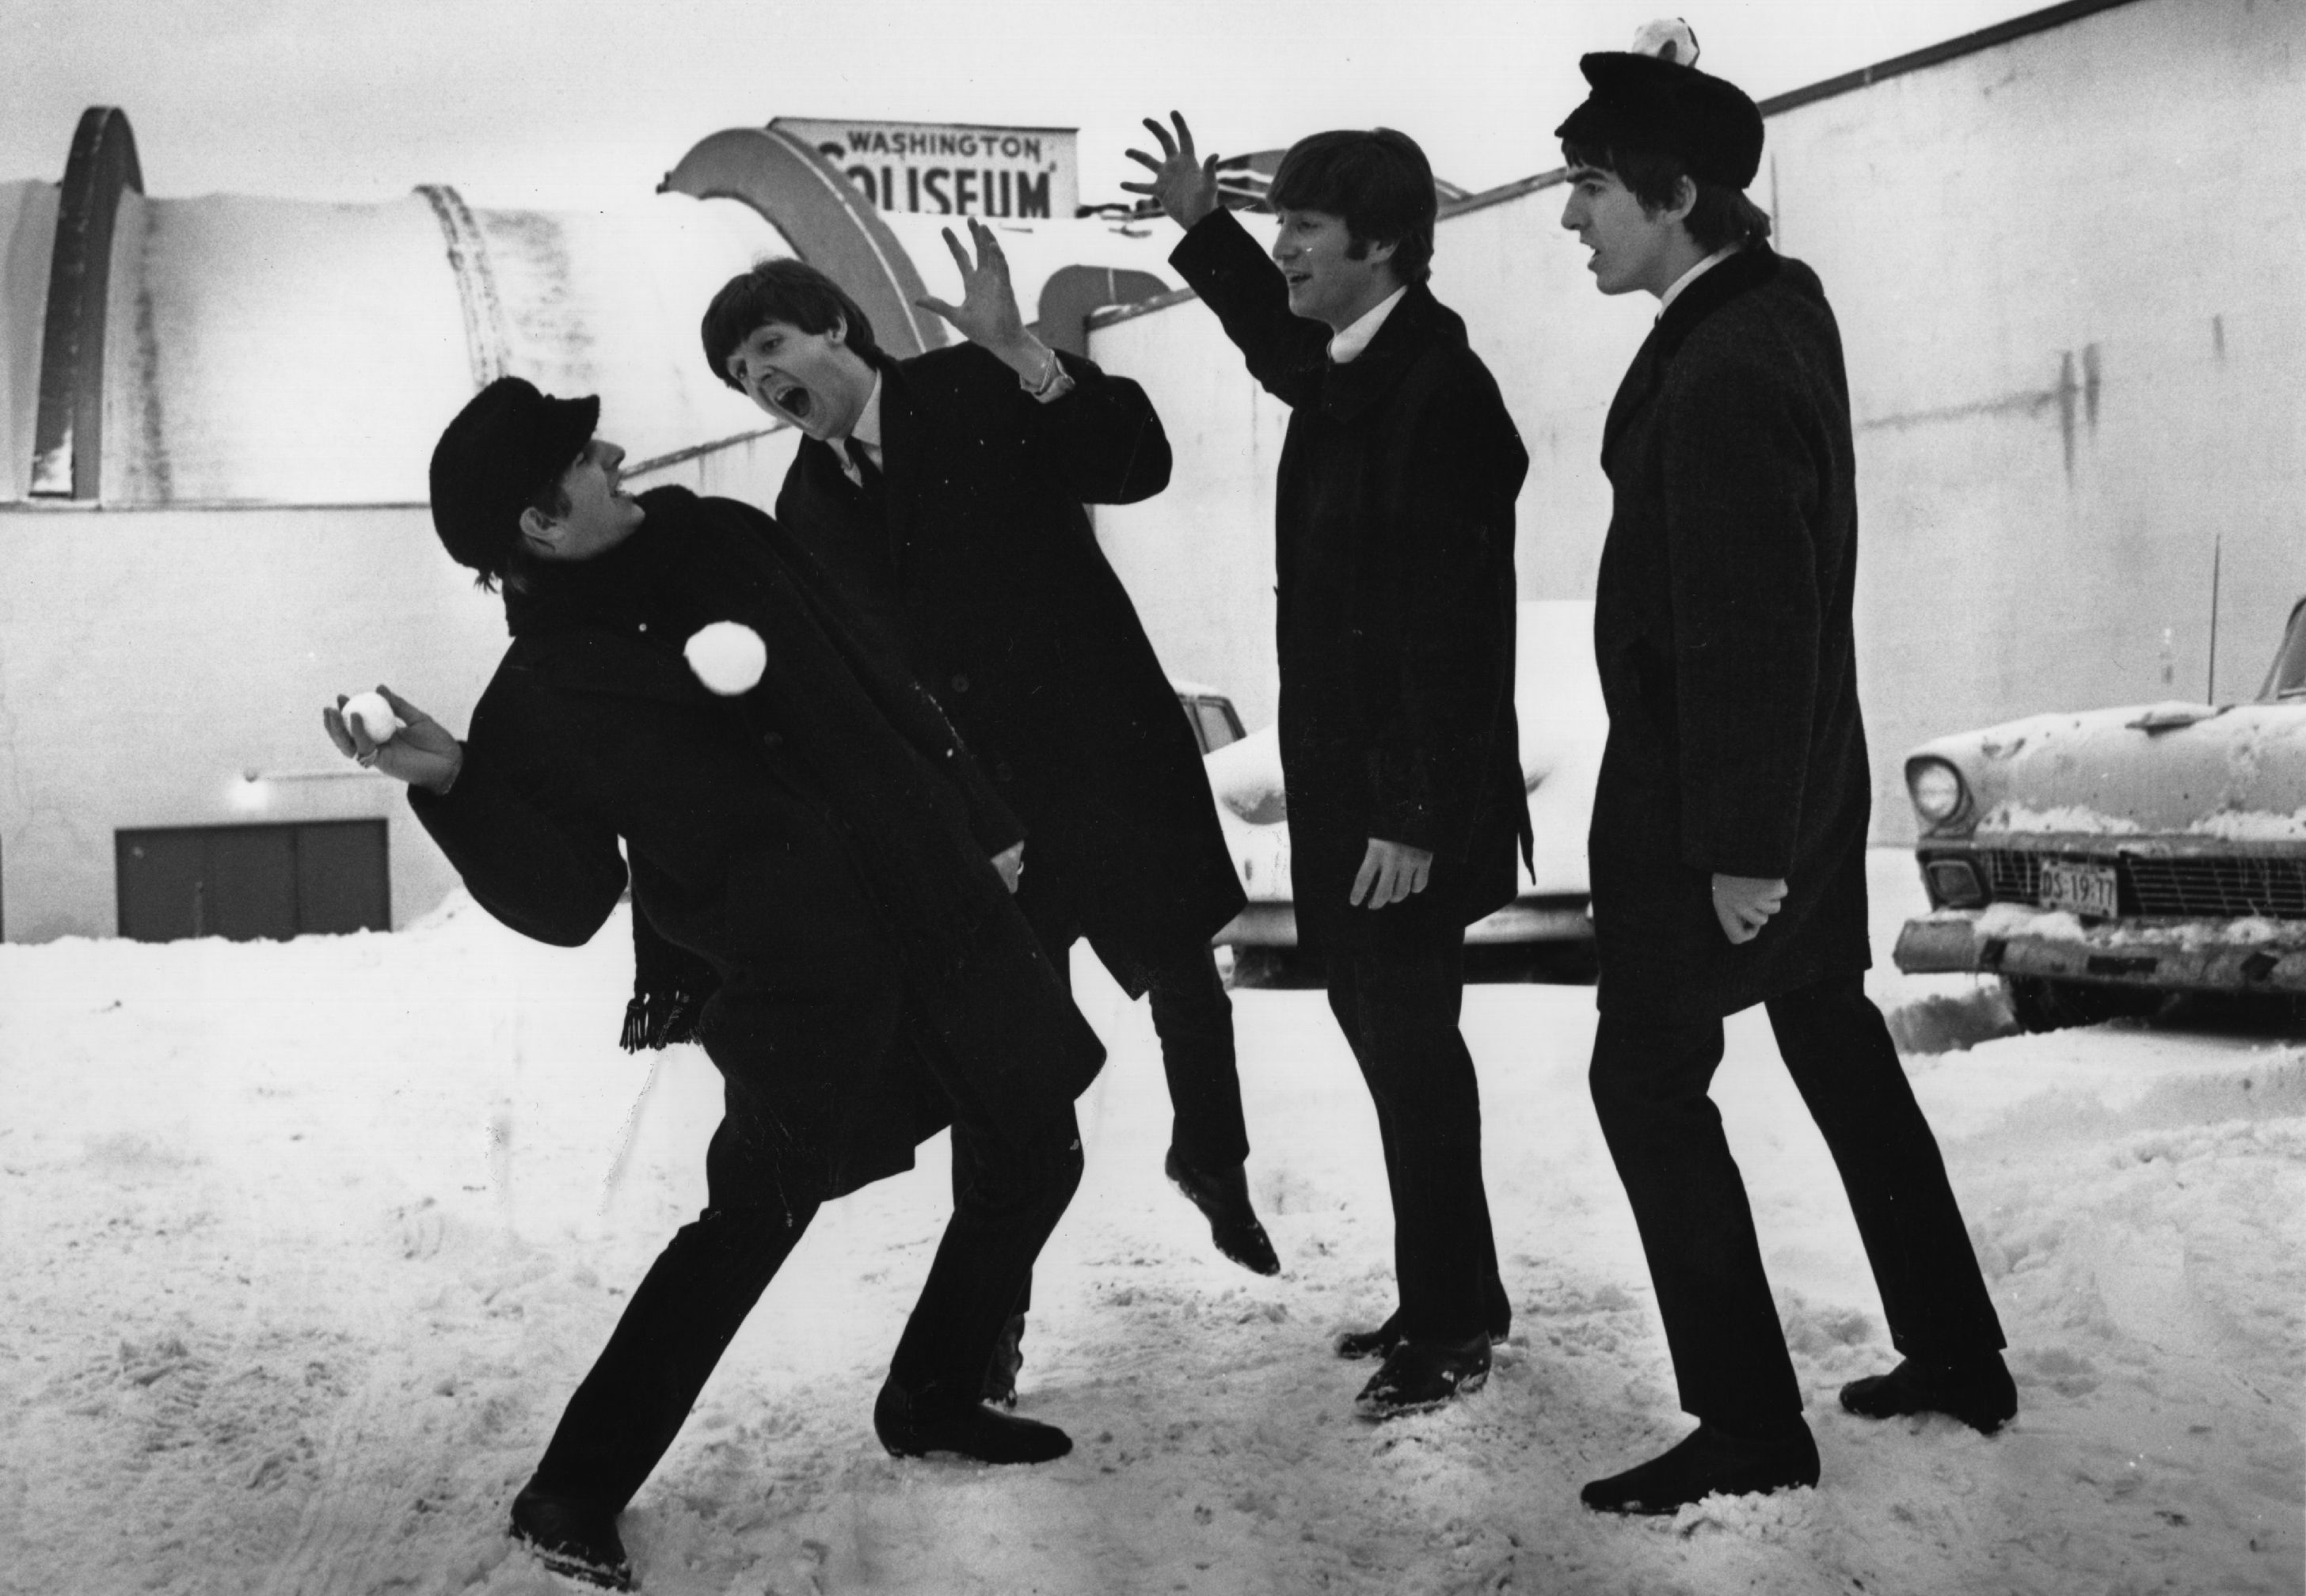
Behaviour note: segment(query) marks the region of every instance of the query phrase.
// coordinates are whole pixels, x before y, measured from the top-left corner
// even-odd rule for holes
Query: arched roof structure
[[[423,504],[430,453],[442,422],[485,380],[510,371],[555,392],[602,394],[604,430],[639,458],[761,430],[765,419],[705,371],[696,330],[702,307],[720,283],[763,256],[791,253],[786,240],[756,212],[661,195],[597,211],[531,211],[475,208],[439,184],[384,204],[336,204],[228,194],[165,200],[141,192],[124,117],[94,110],[83,120],[64,184],[0,184],[0,437],[9,447],[0,500],[136,506]]]
[[[126,116],[98,107],[81,118],[62,183],[0,185],[0,504],[84,503],[106,507],[423,504],[430,451],[442,422],[482,384],[511,372],[555,393],[602,395],[603,431],[639,461],[691,455],[762,432],[765,418],[704,367],[696,331],[703,307],[724,281],[764,256],[799,255],[826,270],[867,308],[882,343],[901,355],[938,346],[952,335],[916,301],[927,292],[958,299],[958,277],[939,234],[951,217],[883,217],[813,148],[773,129],[729,129],[694,146],[654,196],[592,212],[476,208],[444,183],[381,204],[342,204],[226,194],[176,199],[145,195]],[[1123,222],[997,221],[1021,307],[1054,345],[1080,352],[1089,311],[1170,288],[1166,235]]]

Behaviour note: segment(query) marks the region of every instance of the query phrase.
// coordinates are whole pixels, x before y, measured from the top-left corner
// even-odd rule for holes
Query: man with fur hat
[[[673,487],[622,492],[619,448],[594,436],[599,401],[558,399],[511,377],[486,387],[446,429],[431,462],[431,511],[445,547],[488,586],[501,580],[512,642],[461,743],[406,700],[387,696],[406,726],[380,745],[336,708],[323,717],[338,749],[410,784],[414,809],[483,908],[525,935],[570,947],[588,941],[631,885],[633,913],[687,969],[675,986],[706,1002],[696,1030],[724,1080],[726,1112],[706,1154],[708,1207],[673,1238],[643,1280],[512,1509],[512,1532],[556,1571],[613,1590],[632,1585],[615,1520],[668,1448],[729,1341],[823,1203],[911,1165],[915,1145],[948,1123],[969,1126],[978,1151],[874,1410],[875,1430],[893,1455],[949,1451],[992,1464],[1046,1462],[1070,1449],[1063,1431],[981,1404],[982,1384],[1004,1319],[1082,1169],[1072,1104],[1104,1057],[1012,901],[1020,830],[927,695],[858,636],[816,564],[756,509]],[[683,647],[717,622],[750,629],[754,654],[731,675]]]
[[[1470,346],[1464,321],[1427,286],[1438,204],[1431,167],[1414,141],[1392,129],[1333,131],[1302,139],[1284,157],[1268,192],[1280,230],[1269,257],[1218,202],[1215,156],[1198,159],[1183,117],[1148,123],[1161,156],[1131,150],[1152,180],[1125,186],[1154,196],[1186,235],[1170,258],[1243,354],[1251,375],[1291,408],[1277,482],[1276,550],[1279,724],[1300,943],[1324,960],[1328,1003],[1354,1052],[1375,1105],[1393,1211],[1397,1310],[1379,1324],[1340,1337],[1340,1356],[1384,1359],[1356,1399],[1359,1413],[1376,1421],[1431,1408],[1479,1388],[1511,1321],[1485,1196],[1478,1078],[1460,1028],[1465,926],[1512,900],[1528,823],[1515,720],[1515,504],[1528,457],[1489,370]]]
[[[1695,38],[1678,22],[1644,30],[1644,49],[1583,58],[1592,94],[1559,127],[1570,186],[1561,224],[1579,235],[1601,292],[1654,294],[1662,309],[1610,405],[1601,446],[1615,502],[1596,585],[1595,647],[1610,721],[1589,842],[1601,976],[1591,1090],[1645,1247],[1684,1407],[1699,1428],[1658,1458],[1584,1488],[1591,1508],[1664,1515],[1703,1497],[1815,1484],[1819,1468],[1740,1178],[1706,1089],[1723,1053],[1722,1016],[1764,1003],[1784,1060],[1840,1168],[1902,1362],[1841,1391],[1843,1406],[1872,1418],[1936,1411],[1991,1433],[2016,1411],[2001,1334],[1939,1153],[1861,977],[1869,964],[1864,866],[1871,784],[1857,687],[1851,616],[1858,548],[1851,423],[1839,330],[1815,272],[1770,249],[1768,219],[1743,193],[1759,169],[1764,122],[1745,93],[1695,67]]]

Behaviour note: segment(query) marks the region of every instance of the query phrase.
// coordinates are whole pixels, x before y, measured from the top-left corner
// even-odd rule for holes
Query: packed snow
[[[1516,1325],[1486,1390],[1440,1413],[1371,1428],[1349,1405],[1370,1366],[1333,1360],[1328,1338],[1390,1307],[1388,1211],[1370,1105],[1317,990],[1236,991],[1255,1194],[1285,1266],[1279,1279],[1252,1278],[1215,1255],[1200,1218],[1160,1176],[1168,1113],[1149,1021],[1082,956],[1080,998],[1114,1057],[1081,1105],[1089,1173],[1041,1263],[1021,1410],[1072,1432],[1072,1455],[1033,1470],[891,1460],[873,1439],[868,1410],[948,1207],[943,1139],[908,1174],[827,1208],[734,1344],[681,1438],[623,1520],[645,1589],[660,1593],[1022,1592],[2103,1592],[2301,1591],[2306,1334],[2306,1045],[2231,1024],[2017,1036],[1992,989],[1968,977],[1875,977],[1948,1161],[2011,1339],[2020,1417],[1991,1440],[1943,1420],[1870,1423],[1840,1413],[1832,1393],[1892,1358],[1838,1182],[1755,1012],[1736,1018],[1715,1093],[1744,1168],[1825,1468],[1819,1489],[1704,1504],[1667,1521],[1590,1515],[1576,1489],[1683,1433],[1638,1242],[1584,1095],[1593,989],[1518,982],[1472,987],[1464,1024],[1483,1076],[1488,1179]],[[505,1508],[648,1260],[702,1199],[701,1149],[717,1113],[715,1074],[693,1048],[636,1060],[615,1048],[630,960],[622,916],[577,952],[523,943],[459,897],[409,932],[272,943],[73,942],[0,949],[0,1591],[540,1593],[554,1587],[502,1534]],[[1876,949],[1921,900],[1909,856],[1876,856]]]

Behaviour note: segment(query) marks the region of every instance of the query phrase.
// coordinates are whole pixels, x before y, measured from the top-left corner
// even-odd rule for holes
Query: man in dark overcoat
[[[1464,322],[1425,286],[1438,205],[1430,167],[1413,141],[1394,131],[1324,132],[1298,142],[1280,163],[1268,194],[1281,228],[1269,259],[1217,200],[1214,156],[1199,161],[1182,116],[1174,132],[1149,120],[1162,155],[1130,152],[1154,175],[1141,184],[1187,232],[1171,261],[1219,318],[1257,380],[1291,408],[1276,493],[1279,722],[1299,941],[1324,960],[1329,1003],[1362,1067],[1377,1110],[1394,1213],[1398,1310],[1379,1327],[1340,1338],[1341,1355],[1385,1357],[1358,1402],[1375,1419],[1433,1406],[1482,1384],[1511,1313],[1499,1274],[1481,1163],[1481,1117],[1475,1069],[1459,1030],[1464,927],[1516,896],[1516,842],[1529,834],[1515,721],[1515,504],[1528,459],[1489,371],[1469,346]]]
[[[1251,1204],[1244,1167],[1248,1150],[1229,1006],[1209,943],[1244,902],[1192,734],[1128,595],[1097,545],[1083,504],[1139,502],[1166,487],[1172,457],[1158,418],[1138,384],[1051,350],[1022,326],[1003,255],[991,230],[973,221],[975,258],[946,232],[966,286],[961,304],[924,299],[970,341],[901,362],[879,349],[864,311],[826,275],[798,260],[765,260],[722,286],[702,320],[704,352],[716,376],[804,433],[775,506],[778,522],[821,559],[858,609],[898,644],[1024,824],[1029,841],[1018,902],[1062,976],[1083,935],[1126,991],[1149,997],[1174,1112],[1166,1172],[1208,1216],[1219,1250],[1258,1274],[1277,1274],[1280,1265]],[[995,1395],[1013,1393],[1013,1368],[995,1370]],[[956,1146],[956,1176],[971,1167],[965,1132]]]
[[[912,1164],[914,1145],[949,1123],[969,1125],[979,1152],[893,1361],[874,1424],[893,1454],[951,1451],[991,1463],[1043,1462],[1070,1449],[1064,1432],[981,1404],[983,1376],[1019,1290],[1077,1183],[1082,1164],[1072,1105],[1104,1056],[1010,896],[1021,832],[931,699],[857,635],[821,570],[757,509],[667,487],[631,498],[618,484],[621,450],[594,436],[599,401],[553,399],[509,377],[483,388],[444,433],[431,464],[432,516],[449,553],[504,589],[512,642],[461,744],[412,704],[391,701],[406,727],[380,745],[336,709],[323,716],[339,749],[409,782],[414,809],[484,908],[523,935],[563,946],[588,941],[630,883],[635,917],[709,970],[700,1039],[724,1079],[726,1114],[707,1150],[708,1205],[650,1268],[512,1510],[514,1532],[559,1571],[613,1589],[631,1583],[614,1521],[670,1445],[722,1351],[822,1203]],[[753,657],[715,667],[706,644],[730,641]]]
[[[1686,30],[1672,59],[1639,52],[1584,56],[1592,96],[1559,128],[1571,182],[1562,225],[1578,233],[1602,292],[1657,294],[1663,307],[1609,410],[1601,452],[1615,501],[1596,585],[1595,645],[1610,725],[1594,803],[1589,852],[1601,973],[1591,1089],[1644,1241],[1691,1435],[1661,1457],[1584,1489],[1595,1509],[1661,1515],[1704,1496],[1815,1483],[1819,1464],[1764,1269],[1745,1191],[1706,1089],[1723,1053],[1722,1016],[1763,1003],[1789,1071],[1837,1160],[1903,1363],[1844,1390],[1844,1405],[1876,1416],[1934,1409],[1990,1431],[2015,1412],[2000,1331],[1936,1146],[1861,977],[1868,964],[1865,859],[1871,790],[1851,634],[1858,527],[1849,396],[1838,329],[1815,274],[1769,248],[1767,219],[1741,192],[1759,166],[1763,121],[1750,98],[1691,64]]]

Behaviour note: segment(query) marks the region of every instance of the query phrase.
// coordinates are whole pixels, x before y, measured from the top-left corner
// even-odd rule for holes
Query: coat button
[[[779,732],[772,730],[764,733],[761,739],[764,747],[773,749],[781,747],[783,739]]]
[[[996,763],[993,772],[996,780],[1003,782],[1010,782],[1013,778],[1012,769],[1008,762],[1004,761]]]
[[[955,674],[951,679],[951,687],[956,694],[966,694],[969,689],[969,679],[966,674]]]

